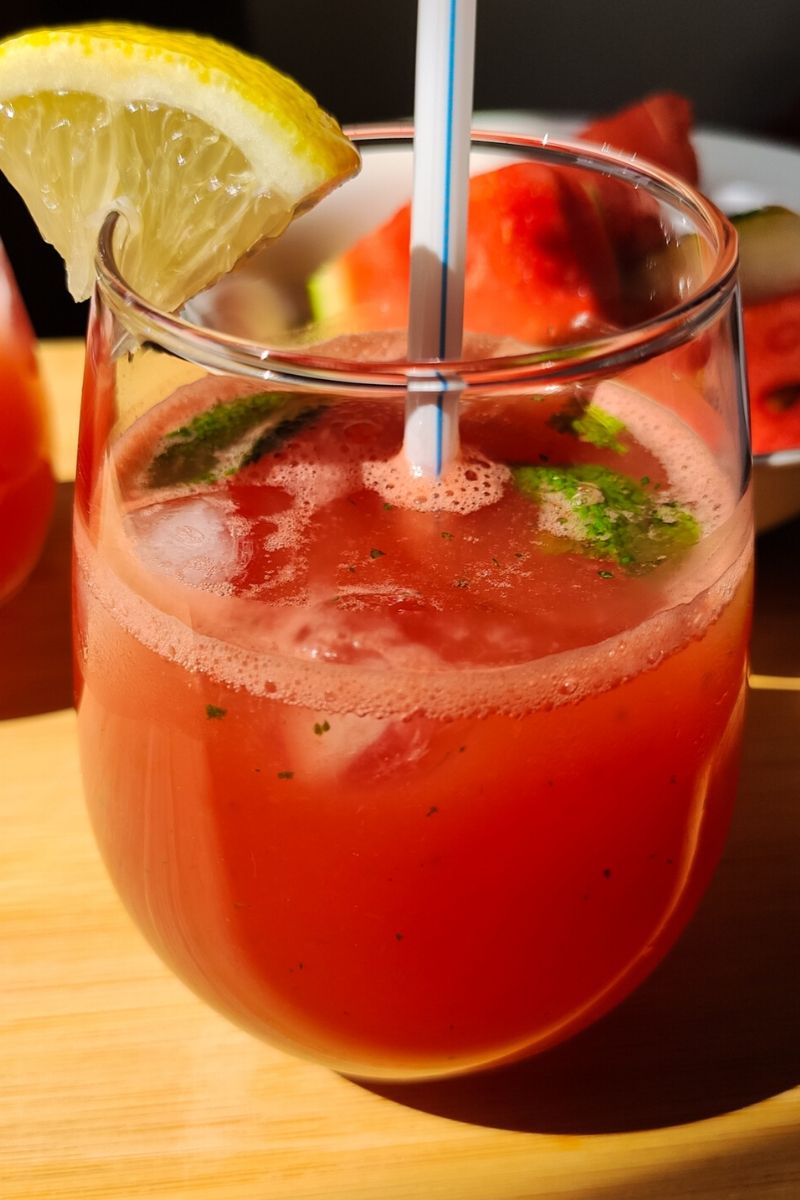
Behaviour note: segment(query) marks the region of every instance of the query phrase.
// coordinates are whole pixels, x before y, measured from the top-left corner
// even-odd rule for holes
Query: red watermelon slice
[[[641,159],[666,169],[688,183],[695,184],[698,178],[698,163],[690,138],[693,119],[692,107],[686,99],[670,92],[651,96],[610,116],[590,123],[579,133],[582,140],[593,142]],[[585,186],[594,196],[603,214],[623,273],[649,252],[658,249],[664,242],[657,203],[650,196],[638,193],[612,179],[586,173]],[[626,317],[636,319],[636,313],[627,313]]]
[[[581,131],[580,138],[640,157],[671,172],[691,184],[698,183],[698,162],[691,140],[693,112],[690,102],[682,96],[672,93],[659,93],[651,96],[614,114],[592,122]]]
[[[552,169],[533,163],[519,163],[474,177],[470,185],[465,286],[465,327],[473,332],[514,337],[528,344],[547,344],[575,340],[607,327],[618,297],[618,274],[609,235],[596,205],[581,186]],[[316,319],[330,319],[347,313],[348,326],[363,329],[404,328],[407,323],[409,264],[410,209],[407,204],[383,225],[318,272],[311,284],[312,308]]]
[[[744,312],[744,327],[751,409],[752,440],[754,453],[763,454],[800,447],[800,291],[763,302],[746,306]]]
[[[471,180],[465,291],[465,326],[474,332],[510,336],[535,345],[574,341],[601,331],[619,319],[620,272],[663,238],[652,206],[631,197],[630,190],[587,173],[569,178],[540,164],[520,163],[475,177]],[[407,323],[410,210],[408,204],[384,224],[316,273],[310,288],[312,315],[319,321],[342,319],[352,330],[404,328]],[[643,157],[695,181],[698,164],[690,142],[691,106],[682,97],[661,93],[584,128],[581,136]]]

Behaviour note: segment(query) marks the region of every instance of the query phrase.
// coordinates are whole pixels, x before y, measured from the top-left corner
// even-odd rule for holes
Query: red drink
[[[689,918],[720,854],[734,792],[744,693],[750,593],[749,516],[702,441],[673,412],[613,383],[599,398],[624,429],[625,447],[600,448],[565,431],[564,399],[468,401],[462,419],[463,459],[433,495],[395,466],[402,439],[402,405],[376,400],[292,404],[260,431],[246,430],[215,460],[191,463],[203,419],[219,400],[258,403],[259,384],[211,377],[174,393],[123,433],[79,502],[77,516],[76,634],[84,776],[96,833],[116,886],[154,946],[192,987],[237,1021],[273,1041],[344,1070],[376,1076],[446,1073],[512,1058],[564,1038],[613,1005],[657,963]],[[557,487],[533,499],[515,465],[560,464],[618,471],[698,520],[701,539],[649,569],[564,541],[564,508]]]
[[[5,600],[23,584],[38,558],[48,526],[54,496],[54,481],[50,463],[45,403],[39,379],[32,331],[4,252],[0,246],[0,601]]]

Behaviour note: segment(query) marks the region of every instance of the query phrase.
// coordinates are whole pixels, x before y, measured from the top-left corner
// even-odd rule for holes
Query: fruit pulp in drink
[[[561,405],[526,399],[464,401],[461,461],[434,487],[411,481],[402,461],[402,405],[376,400],[306,401],[268,434],[192,462],[207,414],[258,395],[262,385],[212,376],[174,392],[114,442],[76,519],[76,650],[83,771],[92,820],[109,870],[131,913],[162,956],[195,990],[236,1021],[278,1045],[359,1076],[440,1075],[493,1064],[542,1049],[581,1028],[621,999],[660,960],[693,912],[720,855],[735,789],[744,695],[751,576],[749,506],[731,492],[708,448],[674,415],[630,388],[607,385],[603,400],[627,431],[625,452],[584,442],[557,420]],[[533,500],[518,483],[515,464],[606,464],[681,502],[697,517],[700,540],[645,571],[564,538],[559,504]]]

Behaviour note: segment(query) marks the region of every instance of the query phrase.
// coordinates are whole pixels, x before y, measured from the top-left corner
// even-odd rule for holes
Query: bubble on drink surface
[[[593,403],[623,422],[629,434],[655,455],[663,466],[669,481],[671,495],[665,494],[664,499],[674,498],[691,512],[706,533],[713,531],[731,516],[737,500],[734,489],[721,470],[712,450],[699,436],[687,437],[686,426],[681,417],[664,405],[647,399],[632,387],[613,381],[605,381],[598,386],[594,394]],[[697,397],[698,406],[705,403],[699,391]]]
[[[510,478],[509,470],[502,464],[489,462],[479,454],[472,454],[466,446],[457,461],[448,464],[441,478],[433,480],[416,477],[403,453],[384,460],[365,461],[362,468],[362,480],[366,487],[377,492],[386,503],[419,511],[437,511],[464,514],[472,513],[499,500]],[[312,351],[322,356],[362,362],[403,363],[406,354],[407,336],[405,331],[391,330],[371,333],[343,334],[316,345]],[[530,347],[514,339],[485,334],[466,333],[461,356],[465,362],[506,357],[527,352]]]
[[[287,553],[292,557],[277,574],[270,568],[269,575],[256,588],[283,585],[292,578],[303,578],[308,568],[307,531],[317,512],[353,491],[359,480],[357,449],[347,443],[346,430],[338,429],[336,414],[329,409],[326,415],[327,428],[315,438],[305,441],[299,438],[271,457],[268,464],[262,464],[266,482],[282,491],[289,498],[286,507],[272,516],[269,528],[261,536],[261,545],[268,555]],[[320,454],[320,440],[328,442],[328,454]]]
[[[250,627],[241,617],[247,606],[226,592],[227,582],[240,569],[245,542],[225,515],[223,490],[182,495],[181,503],[212,504],[185,538],[183,582],[192,584],[193,595],[172,596],[174,544],[155,520],[155,580],[147,579],[141,596],[102,561],[78,532],[79,553],[91,591],[137,639],[172,661],[258,695],[273,695],[291,705],[394,722],[412,710],[441,719],[495,712],[518,715],[535,707],[577,702],[587,693],[601,691],[651,665],[647,655],[656,642],[666,655],[702,633],[731,597],[750,556],[733,550],[742,540],[721,525],[710,537],[721,539],[717,557],[707,562],[708,541],[675,577],[663,599],[676,607],[642,624],[632,636],[519,664],[514,648],[510,666],[463,669],[443,661],[392,632],[391,621],[371,625],[370,600],[385,598],[366,590],[346,596],[358,618],[351,624],[343,607],[284,609],[253,604]],[[363,443],[349,443],[354,409],[343,406],[341,415],[332,407],[300,437],[251,469],[262,472],[259,482],[282,487],[289,498],[285,513],[272,513],[260,533],[271,548],[292,552],[303,546],[304,524],[316,508],[361,486]],[[614,383],[615,395],[603,396],[603,406],[633,427],[637,408],[657,408],[655,413],[637,424],[636,438],[659,455],[683,505],[693,501],[698,518],[722,523],[732,491],[712,454],[673,412],[654,405],[632,389]],[[445,479],[457,512],[474,511],[501,495],[509,472],[468,452],[456,481]],[[395,461],[372,461],[373,487],[393,507],[415,507],[413,477]],[[130,477],[153,441],[146,427],[122,440],[121,475]],[[371,754],[380,730],[357,722],[352,727],[353,746]],[[213,541],[213,562],[201,542],[206,535]],[[170,408],[169,423],[178,423],[185,415]],[[181,402],[190,413],[191,388],[187,388]],[[566,678],[578,685],[567,695],[561,686]],[[366,419],[367,402],[359,404],[358,423]],[[320,445],[331,448],[330,471]],[[743,508],[739,524],[746,532],[748,516]],[[147,521],[142,507],[133,519]],[[175,497],[162,498],[167,509]],[[346,761],[343,747],[336,760]]]
[[[585,536],[585,528],[576,509],[579,504],[595,504],[604,502],[604,494],[600,489],[590,485],[583,488],[578,488],[574,500],[561,493],[553,490],[546,491],[539,500],[538,523],[540,531],[558,538],[567,538],[581,544]]]
[[[504,464],[490,462],[465,450],[464,457],[449,464],[440,478],[430,479],[413,476],[408,461],[402,453],[386,461],[371,461],[363,463],[362,476],[364,485],[377,493],[386,502],[399,507],[425,512],[444,512],[466,515],[500,501],[512,475]]]
[[[285,551],[292,553],[291,563],[278,575],[272,574],[271,584],[284,583],[290,578],[303,576],[307,567],[307,556],[303,551],[305,532],[315,513],[322,506],[348,492],[350,471],[338,464],[316,464],[302,459],[299,453],[288,456],[274,466],[270,473],[269,483],[280,488],[288,495],[289,503],[282,511],[273,515],[270,526],[261,539],[264,550],[270,555]]]
[[[532,711],[577,703],[585,696],[603,692],[653,666],[646,656],[658,644],[665,658],[702,635],[732,599],[752,561],[748,498],[737,509],[733,528],[718,531],[725,536],[720,559],[697,564],[686,584],[686,598],[674,607],[658,613],[632,631],[588,647],[545,655],[535,660],[502,667],[463,669],[438,661],[413,663],[408,643],[398,649],[396,660],[346,661],[349,647],[338,619],[316,643],[306,640],[307,656],[290,651],[287,636],[303,639],[299,610],[283,610],[289,624],[273,639],[282,612],[273,608],[266,629],[261,604],[194,591],[191,618],[187,622],[185,594],[175,610],[172,580],[148,576],[146,596],[138,593],[99,551],[78,519],[75,528],[75,546],[79,569],[78,586],[136,639],[166,659],[257,696],[270,696],[287,704],[293,720],[309,710],[322,712],[333,729],[333,716],[348,718],[338,729],[343,743],[350,739],[350,751],[329,742],[330,765],[319,768],[337,772],[342,761],[354,762],[356,753],[373,751],[385,726],[417,713],[438,722],[496,714],[520,716]],[[565,696],[560,686],[565,679],[574,680],[577,688]],[[102,649],[100,621],[95,631],[95,646]],[[242,619],[243,611],[253,613],[251,630]],[[326,647],[340,655],[338,659],[327,657]],[[374,655],[376,642],[364,643]],[[349,652],[359,649],[351,640]],[[301,722],[298,732],[308,735]]]

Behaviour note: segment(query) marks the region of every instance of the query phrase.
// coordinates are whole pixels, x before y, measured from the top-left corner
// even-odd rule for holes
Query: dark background
[[[698,123],[758,134],[800,145],[800,0],[661,0],[479,0],[475,90],[475,108],[515,108],[584,113],[612,110],[659,88],[680,91],[693,101]],[[416,0],[227,0],[211,9],[179,0],[156,3],[41,3],[32,0],[23,7],[5,5],[0,20],[0,37],[34,26],[113,18],[206,32],[256,53],[296,78],[345,124],[407,116],[412,112]],[[61,264],[54,252],[41,242],[16,194],[0,177],[0,230],[38,334],[51,336],[82,332],[86,314],[66,296]]]

